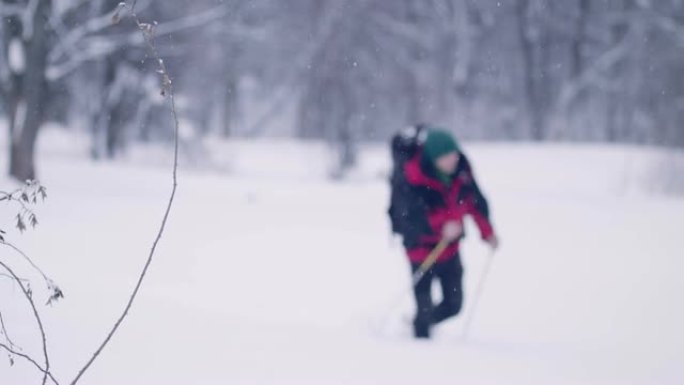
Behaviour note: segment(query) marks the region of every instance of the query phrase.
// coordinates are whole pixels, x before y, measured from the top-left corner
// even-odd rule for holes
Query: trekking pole
[[[434,249],[430,253],[424,262],[423,262],[412,276],[412,288],[416,286],[424,276],[436,262],[439,257],[446,249],[451,242],[443,238]]]
[[[450,241],[443,239],[438,244],[430,253],[426,259],[412,275],[411,292],[424,276],[436,262],[440,255],[446,250],[450,243]],[[387,324],[394,310],[399,307],[405,298],[407,292],[403,288],[394,298],[395,298],[385,312],[380,322],[383,326]]]
[[[492,250],[489,255],[487,259],[486,264],[475,292],[472,302],[472,306],[465,321],[462,335],[463,339],[467,339],[471,324],[477,309],[478,304],[482,295],[487,278],[491,269],[493,259],[494,259],[495,250]]]

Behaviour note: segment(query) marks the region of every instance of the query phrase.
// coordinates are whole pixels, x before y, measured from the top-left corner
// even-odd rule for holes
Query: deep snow
[[[684,382],[684,294],[682,238],[684,199],[660,194],[654,171],[664,156],[659,151],[622,147],[556,145],[466,144],[482,187],[492,203],[494,220],[502,241],[468,340],[461,340],[462,317],[440,327],[433,343],[417,343],[408,338],[401,320],[413,311],[408,290],[401,308],[393,310],[387,332],[379,336],[370,325],[383,316],[397,292],[408,285],[409,273],[399,242],[390,238],[385,212],[388,190],[384,179],[388,166],[387,154],[379,147],[364,150],[360,166],[346,181],[332,182],[325,178],[329,162],[324,145],[271,142],[211,144],[212,161],[221,166],[208,171],[186,167],[181,171],[179,193],[166,235],[140,296],[124,326],[81,383],[102,385],[167,384],[680,384]],[[40,308],[47,325],[55,375],[66,383],[95,348],[121,310],[147,254],[158,226],[170,186],[169,168],[158,165],[156,149],[142,148],[131,153],[129,161],[92,164],[71,140],[49,131],[41,140],[40,172],[49,192],[48,201],[38,207],[39,229],[20,235],[13,231],[7,236],[28,253],[60,284],[67,297],[55,306]],[[38,352],[33,326],[17,289],[0,276],[0,306],[13,338],[32,352]],[[464,249],[466,296],[475,288],[488,253],[472,225]],[[18,360],[13,367],[0,355],[0,385],[31,385],[39,378]],[[20,260],[3,248],[0,255],[20,267]],[[1,225],[11,227],[10,213],[2,207]],[[35,286],[37,299],[46,293]]]

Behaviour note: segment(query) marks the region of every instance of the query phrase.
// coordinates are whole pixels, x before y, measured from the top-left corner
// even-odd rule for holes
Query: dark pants
[[[463,299],[462,282],[463,270],[459,255],[449,261],[437,263],[425,273],[423,277],[414,288],[414,293],[417,306],[417,312],[414,321],[414,333],[416,338],[430,338],[430,327],[458,314],[461,310]],[[435,306],[432,300],[431,289],[434,277],[438,279],[440,283],[443,295],[443,299],[441,303]],[[411,270],[415,273],[418,269],[420,265],[414,263]]]

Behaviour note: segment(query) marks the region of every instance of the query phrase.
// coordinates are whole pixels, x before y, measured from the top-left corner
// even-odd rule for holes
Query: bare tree
[[[178,144],[179,121],[172,82],[167,68],[154,42],[154,23],[145,23],[140,20],[135,12],[136,0],[131,5],[123,4],[114,15],[114,21],[118,22],[121,12],[126,11],[130,14],[146,44],[152,57],[158,65],[157,71],[161,80],[161,94],[168,99],[170,112],[174,126],[174,159],[172,171],[172,185],[170,194],[159,229],[155,237],[143,268],[139,276],[136,284],[122,312],[115,322],[111,329],[92,355],[71,381],[70,385],[76,385],[100,355],[122,325],[134,303],[140,290],[154,258],[157,247],[162,238],[173,204],[177,190]],[[45,385],[49,378],[55,385],[60,385],[52,373],[48,349],[47,337],[43,323],[33,298],[32,291],[7,263],[0,259],[0,267],[8,273],[9,278],[19,286],[26,301],[30,305],[42,342],[43,363],[24,353],[9,339],[5,324],[0,314],[0,325],[7,343],[0,341],[0,348],[9,353],[11,357],[16,357],[26,360],[42,375],[42,384]],[[0,192],[0,200],[16,201],[21,208],[18,218],[17,226],[21,229],[25,228],[24,218],[27,218],[34,227],[37,223],[35,215],[26,205],[32,203],[36,203],[39,196],[45,198],[45,188],[34,182],[30,182],[27,187],[11,193]],[[17,248],[6,242],[0,235],[0,244],[10,247],[20,254],[35,268],[41,273],[51,293],[48,303],[64,296],[61,290],[24,254]]]
[[[327,140],[347,159],[355,142],[383,139],[406,123],[429,121],[454,127],[465,138],[584,140],[623,141],[681,145],[682,100],[684,91],[678,78],[684,41],[681,22],[684,6],[679,0],[647,1],[624,0],[547,2],[538,0],[497,1],[493,0],[399,0],[391,2],[376,0],[352,0],[342,3],[329,0],[226,0],[217,5],[213,0],[148,2],[141,2],[140,9],[158,15],[157,33],[161,38],[158,48],[176,74],[177,90],[184,100],[180,113],[194,125],[196,135],[235,136],[286,135]],[[48,47],[44,94],[50,95],[39,114],[27,114],[26,73],[29,67],[29,41],[12,37],[23,36],[23,23],[31,25],[38,1],[8,0],[1,2],[3,48],[0,53],[3,111],[14,128],[24,116],[35,120],[76,118],[68,127],[85,127],[92,133],[94,158],[117,156],[129,141],[171,140],[172,134],[157,117],[160,101],[151,96],[150,77],[147,71],[154,65],[146,57],[142,38],[109,22],[118,5],[117,0],[63,0],[49,12]],[[25,130],[25,143],[31,143],[31,130]]]
[[[52,9],[52,0],[38,0],[29,2],[21,11],[16,11],[3,20],[5,36],[3,49],[8,60],[9,78],[4,83],[8,85],[3,91],[6,109],[9,113],[10,157],[10,174],[20,180],[35,179],[34,153],[37,134],[43,122],[48,93],[46,76],[49,41],[48,19]],[[15,1],[8,4],[16,5]]]
[[[0,8],[0,14],[5,15],[3,19],[3,63],[8,69],[0,81],[3,87],[2,97],[9,122],[10,147],[10,174],[21,181],[35,178],[35,145],[40,129],[46,121],[46,112],[57,98],[49,98],[55,86],[84,65],[98,60],[96,72],[102,81],[101,86],[94,89],[95,94],[86,96],[99,101],[96,121],[93,125],[96,138],[99,134],[110,156],[120,139],[120,128],[116,126],[120,108],[124,108],[126,82],[129,72],[119,70],[119,63],[126,64],[121,53],[129,49],[140,49],[146,43],[139,35],[122,31],[110,22],[125,4],[114,0],[99,0],[88,2],[73,0],[62,2],[59,8],[53,6],[52,0],[4,0]],[[226,16],[229,8],[225,5],[220,5],[193,15],[183,15],[155,26],[156,33],[163,35],[194,28],[202,28]],[[98,147],[94,145],[94,152],[99,152]]]

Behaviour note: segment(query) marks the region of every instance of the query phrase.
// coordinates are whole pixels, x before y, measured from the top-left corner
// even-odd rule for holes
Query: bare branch
[[[20,249],[14,245],[8,242],[4,241],[0,241],[0,245],[6,246],[12,249],[20,255],[38,272],[49,285],[54,282],[33,262],[33,260]]]
[[[22,281],[7,264],[0,260],[0,267],[4,268],[12,277],[21,289],[31,308],[39,329],[42,342],[42,349],[45,363],[43,371],[44,375],[42,384],[45,385],[47,380],[50,367],[50,364],[48,352],[46,335],[42,320],[37,310],[30,291],[24,285]]]
[[[117,8],[101,18],[97,23],[93,23],[92,30],[80,30],[75,36],[71,38],[70,47],[61,48],[50,55],[53,63],[69,52],[69,59],[61,63],[51,65],[47,70],[47,77],[51,80],[58,80],[71,73],[82,65],[83,63],[103,57],[125,47],[133,47],[147,45],[146,39],[138,32],[121,35],[98,36],[88,37],[92,33],[105,28],[96,29],[106,21],[110,27],[112,23],[112,17],[121,11]],[[156,34],[168,34],[203,26],[207,24],[225,17],[229,13],[230,7],[226,5],[221,5],[205,11],[167,22],[161,23],[155,27]],[[82,46],[75,47],[80,38]]]
[[[21,189],[17,189],[11,192],[0,191],[0,201],[11,200],[13,200],[14,195],[19,193],[23,190]]]
[[[4,277],[9,279],[14,280],[14,278],[8,274],[2,273],[0,273],[0,277]],[[20,278],[21,281],[24,282],[28,282],[28,280]]]
[[[6,17],[17,16],[21,15],[25,8],[15,4],[7,4],[3,2],[4,3],[0,3],[0,16],[2,17]]]
[[[33,365],[37,369],[50,379],[55,385],[59,385],[59,383],[51,373],[47,370],[42,367],[32,358],[28,355],[18,351],[14,349],[10,346],[5,345],[7,344],[0,343],[0,348],[6,350],[10,355],[22,358]]]
[[[70,31],[67,35],[62,37],[59,42],[49,54],[47,59],[52,62],[56,61],[63,55],[77,51],[76,42],[91,33],[99,31],[112,26],[112,19],[121,11],[122,5],[120,4],[113,9],[101,16],[89,20],[85,23]]]
[[[17,346],[12,340],[7,331],[4,319],[3,318],[1,311],[0,313],[0,334],[4,335],[10,347],[14,348],[18,348]]]
[[[258,118],[251,124],[247,130],[247,135],[252,136],[256,135],[260,129],[270,122],[272,118],[292,100],[291,96],[292,90],[287,88],[291,86],[296,86],[297,81],[305,74],[314,59],[327,44],[334,35],[340,25],[344,20],[344,13],[341,6],[335,7],[326,9],[326,13],[322,16],[321,29],[316,38],[304,51],[301,55],[297,57],[288,73],[284,74],[283,80],[280,85],[280,89],[273,98],[274,102],[267,108],[265,113]],[[360,10],[372,4],[369,0],[356,5]]]
[[[570,80],[563,85],[555,106],[555,111],[562,111],[567,110],[567,106],[571,104],[581,93],[585,89],[595,84],[599,83],[599,77],[600,73],[609,70],[629,53],[629,38],[624,38],[617,45],[606,51],[596,59],[594,63],[588,67],[576,78]]]
[[[655,27],[660,29],[666,32],[671,34],[676,40],[680,47],[684,47],[684,23],[680,22],[674,17],[658,12],[654,10],[646,9],[645,11],[650,18]]]
[[[171,80],[164,62],[160,57],[153,40],[153,33],[151,29],[150,24],[142,23],[135,12],[135,6],[138,0],[134,0],[130,8],[130,13],[147,44],[150,51],[158,63],[159,67],[158,71],[162,79],[162,94],[168,96],[172,116],[174,123],[174,157],[172,173],[172,186],[170,196],[157,234],[154,240],[143,269],[140,274],[135,287],[123,311],[106,337],[88,361],[80,371],[71,383],[71,385],[75,385],[98,357],[117,331],[127,316],[137,296],[151,264],[153,260],[158,244],[162,237],[172,208],[176,193],[177,187],[178,154],[179,144],[179,122],[173,90],[173,86]]]

